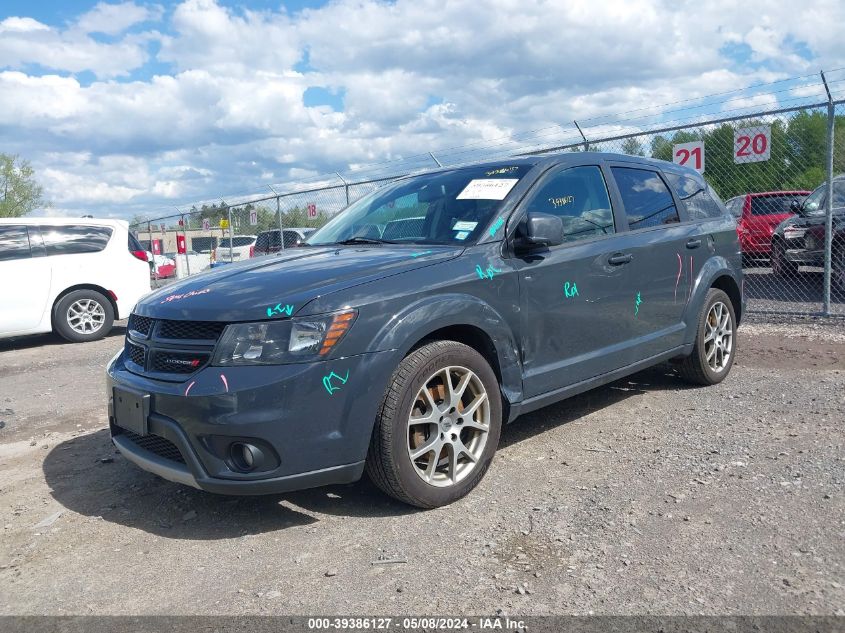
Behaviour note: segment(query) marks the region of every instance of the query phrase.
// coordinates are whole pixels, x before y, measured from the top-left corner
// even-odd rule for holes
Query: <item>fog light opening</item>
[[[230,445],[230,458],[236,469],[242,472],[249,472],[260,466],[263,460],[263,453],[255,446],[247,443],[235,442]]]

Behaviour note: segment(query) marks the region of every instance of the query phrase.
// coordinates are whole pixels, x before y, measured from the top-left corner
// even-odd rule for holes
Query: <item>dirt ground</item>
[[[367,482],[269,497],[237,498],[215,496],[161,480],[132,466],[116,453],[108,438],[102,368],[121,345],[122,329],[97,344],[69,345],[47,336],[0,344],[0,614],[709,614],[845,614],[845,322],[773,317],[779,325],[750,321],[739,330],[739,356],[729,379],[714,388],[689,388],[667,367],[652,369],[521,418],[504,430],[500,450],[488,475],[471,495],[450,507],[422,512],[389,500]]]

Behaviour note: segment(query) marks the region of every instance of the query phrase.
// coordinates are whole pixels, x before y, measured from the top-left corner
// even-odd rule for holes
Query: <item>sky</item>
[[[677,109],[695,106],[697,99],[751,85],[767,84],[737,97],[705,100],[707,107],[683,115],[713,115],[740,107],[775,107],[820,94],[818,71],[826,68],[845,81],[845,52],[840,31],[845,19],[845,4],[839,0],[774,1],[592,0],[403,0],[261,1],[187,0],[180,2],[86,2],[79,0],[4,0],[0,5],[0,150],[30,161],[51,205],[38,214],[109,217],[157,217],[202,200],[293,187],[339,172],[349,179],[398,170],[432,151],[445,163],[468,160],[480,148],[533,146],[571,140],[573,119],[593,133],[625,129],[677,118]]]

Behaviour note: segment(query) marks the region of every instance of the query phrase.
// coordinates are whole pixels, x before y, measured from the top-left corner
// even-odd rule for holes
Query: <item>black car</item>
[[[824,267],[826,232],[827,182],[818,187],[801,203],[794,204],[791,209],[798,215],[788,218],[779,224],[772,235],[771,252],[772,269],[774,274],[780,277],[793,277],[799,272],[799,266]],[[832,281],[837,289],[845,290],[845,174],[833,177],[832,186],[833,191],[832,206],[832,266],[833,272]]]
[[[445,169],[396,181],[354,203],[311,236],[303,246],[184,279],[141,300],[129,320],[124,348],[108,365],[109,420],[113,442],[130,461],[165,478],[219,494],[262,494],[358,480],[364,471],[389,495],[423,508],[448,504],[469,492],[482,479],[496,451],[502,426],[523,414],[664,361],[675,361],[681,376],[697,384],[712,385],[726,378],[736,355],[736,329],[743,311],[741,257],[733,218],[697,172],[670,163],[622,155],[574,153]]]
[[[278,252],[283,250],[282,245],[281,232],[280,228],[259,233],[252,250],[252,257],[256,257]],[[284,249],[297,247],[302,245],[310,234],[311,234],[317,229],[309,228],[291,228],[289,229],[284,229]]]

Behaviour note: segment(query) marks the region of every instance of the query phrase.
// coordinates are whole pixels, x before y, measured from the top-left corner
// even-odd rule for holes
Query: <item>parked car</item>
[[[256,241],[256,235],[235,235],[230,238],[226,237],[222,238],[214,250],[214,260],[218,262],[227,261],[225,262],[237,261],[251,257],[252,248]]]
[[[255,244],[251,252],[250,257],[256,257],[273,253],[278,252],[282,250],[282,243],[280,237],[280,229],[265,231],[258,234]],[[309,235],[315,232],[315,228],[290,228],[284,230],[284,249],[297,247],[303,244]]]
[[[809,266],[820,267],[824,266],[824,259],[826,232],[827,184],[825,183],[818,187],[801,203],[794,205],[792,209],[796,215],[780,223],[773,234],[771,244],[771,259],[773,273],[780,277],[793,277],[799,272],[799,266]],[[845,292],[845,174],[835,176],[832,183],[833,193],[832,282],[835,288]]]
[[[165,255],[153,255],[152,261],[154,266],[153,271],[154,277],[157,279],[165,279],[175,276],[176,270],[175,260]]]
[[[782,221],[793,216],[793,203],[800,203],[811,192],[800,190],[794,191],[780,191],[744,194],[730,199],[725,203],[727,208],[737,219],[737,231],[743,255],[749,258],[769,258],[773,232]]]
[[[141,300],[130,320],[124,350],[106,367],[110,428],[114,444],[132,463],[168,479],[219,494],[261,494],[353,481],[365,472],[386,493],[418,507],[436,507],[455,501],[476,486],[492,462],[502,426],[523,414],[664,361],[675,361],[682,378],[708,386],[724,380],[736,356],[736,328],[743,312],[741,259],[734,220],[698,172],[671,163],[630,156],[589,153],[570,153],[445,169],[396,181],[353,203],[310,237],[307,247],[229,265],[223,271],[182,280]],[[390,239],[373,237],[372,227],[386,227],[412,213],[422,218]]]
[[[150,275],[145,251],[128,229],[128,222],[117,220],[38,218],[2,218],[0,222],[0,277],[2,281],[3,299],[0,303],[0,338],[54,331],[69,341],[78,342],[98,339],[108,334],[115,319],[125,318],[139,299],[150,290]]]

